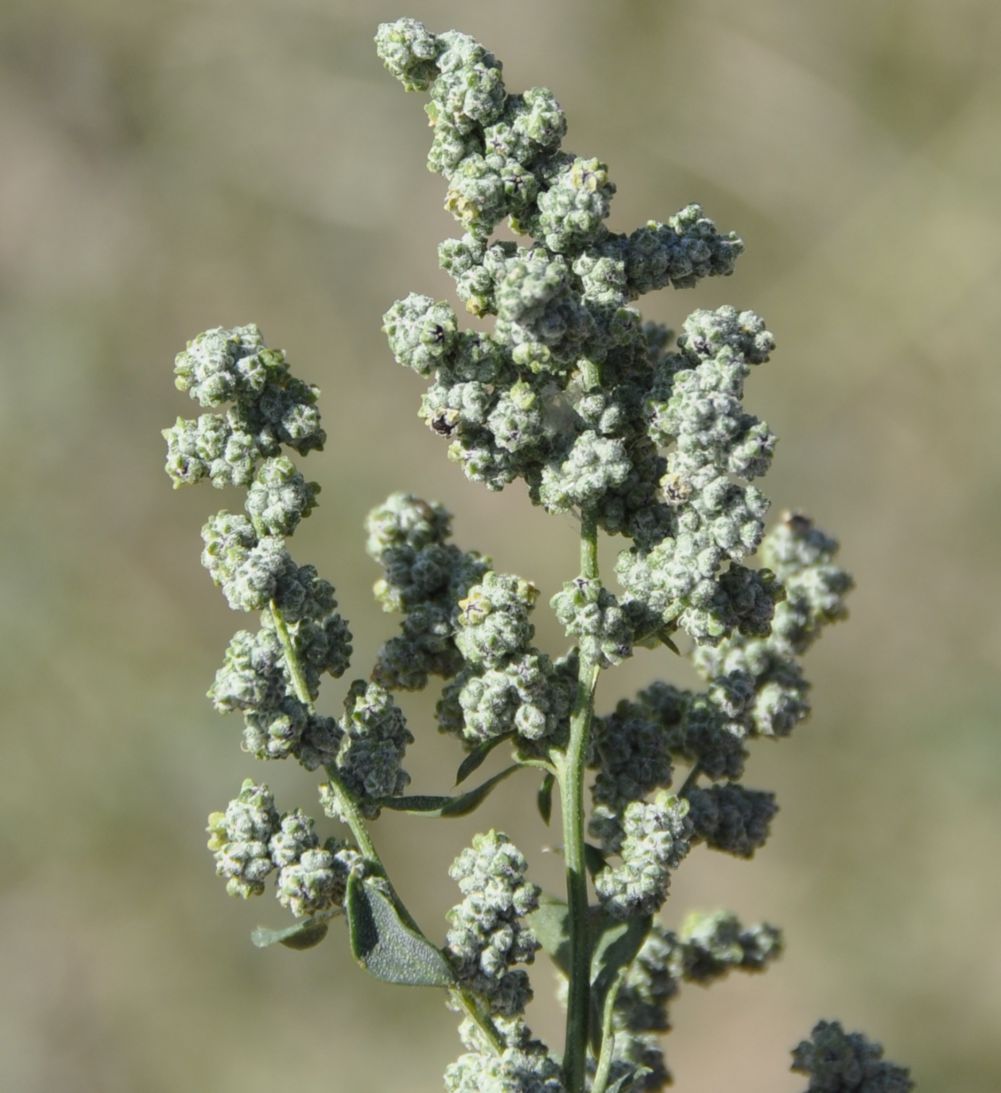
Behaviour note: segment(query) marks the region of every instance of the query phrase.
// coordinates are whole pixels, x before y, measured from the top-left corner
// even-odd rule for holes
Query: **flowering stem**
[[[385,868],[368,832],[362,817],[338,776],[336,769],[328,766],[324,768],[328,776],[332,790],[337,799],[340,813],[351,832],[360,851],[365,859],[373,864],[382,875],[386,876]],[[274,599],[269,604],[269,610],[273,620],[295,695],[310,711],[314,709],[313,699],[283,612]],[[417,928],[406,909],[394,891],[394,897],[402,914]],[[254,516],[253,523],[259,537],[263,537],[266,532],[258,519]]]
[[[577,692],[570,725],[570,737],[558,774],[561,795],[570,943],[570,970],[564,1062],[564,1081],[568,1090],[574,1093],[584,1090],[589,1019],[590,951],[588,932],[589,901],[584,851],[584,778],[595,691],[599,668],[583,655],[579,662]],[[598,577],[597,544],[597,525],[592,515],[584,513],[581,527],[581,576],[594,581]]]
[[[474,1021],[497,1054],[502,1053],[506,1046],[504,1038],[491,1018],[483,1012],[470,992],[462,989],[453,989],[452,996],[471,1020]]]

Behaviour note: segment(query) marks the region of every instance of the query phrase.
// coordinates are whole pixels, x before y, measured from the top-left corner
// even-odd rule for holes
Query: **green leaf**
[[[526,920],[544,951],[553,959],[557,966],[564,974],[570,975],[569,912],[565,902],[543,893],[537,909],[526,916]]]
[[[604,1093],[625,1093],[634,1088],[642,1088],[642,1080],[653,1072],[643,1065],[632,1071],[624,1073],[611,1084],[605,1086]]]
[[[442,953],[426,938],[405,923],[392,900],[380,887],[375,878],[360,878],[354,875],[349,879],[345,906],[347,913],[352,953],[361,965],[376,979],[396,984],[447,987],[454,985],[452,972]]]
[[[520,767],[514,763],[476,788],[458,796],[424,796],[420,795],[379,798],[378,803],[381,807],[416,815],[439,817],[453,817],[466,815],[474,810],[488,795],[497,784]]]
[[[328,922],[321,920],[307,919],[283,929],[275,930],[258,925],[251,933],[251,940],[254,946],[264,949],[278,943],[295,950],[303,950],[314,947],[322,941],[328,932]]]
[[[592,951],[591,976],[591,1037],[596,1056],[600,1050],[602,1019],[606,997],[613,986],[619,973],[633,962],[651,928],[652,918],[648,915],[629,919],[624,921],[613,919],[599,911],[598,916],[592,923],[595,939]]]
[[[548,826],[551,818],[553,789],[555,782],[555,776],[551,773],[547,773],[540,786],[537,796],[537,806],[544,823]]]
[[[478,769],[495,748],[503,742],[509,740],[513,734],[509,732],[489,739],[481,743],[466,756],[460,765],[456,773],[455,784],[458,785],[477,769]]]
[[[672,639],[668,630],[665,629],[659,632],[658,636],[661,642],[668,647],[671,651],[677,655],[681,655],[680,649]]]
[[[592,879],[607,866],[607,857],[597,846],[585,842],[584,849],[585,865]]]

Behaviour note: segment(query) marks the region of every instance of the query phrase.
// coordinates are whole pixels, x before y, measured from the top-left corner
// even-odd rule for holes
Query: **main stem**
[[[569,993],[567,1011],[566,1038],[563,1065],[565,1086],[570,1093],[581,1093],[585,1086],[590,1000],[590,973],[589,902],[584,850],[584,778],[598,669],[588,658],[581,656],[578,672],[577,691],[570,724],[569,742],[558,768],[561,798],[565,866],[566,870],[570,959]],[[597,528],[594,516],[586,513],[582,516],[580,547],[581,553],[581,576],[590,580],[598,579]]]

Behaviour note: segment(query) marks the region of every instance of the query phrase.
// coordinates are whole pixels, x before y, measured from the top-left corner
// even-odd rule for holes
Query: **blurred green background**
[[[992,1093],[1001,1087],[1001,949],[997,946],[999,826],[1001,388],[996,341],[1001,244],[1001,7],[993,0],[760,0],[460,3],[321,0],[5,0],[0,15],[0,279],[4,393],[0,400],[4,747],[0,836],[0,1089],[14,1093],[439,1089],[441,1067],[460,1050],[441,998],[373,984],[352,962],[340,935],[308,954],[250,948],[250,926],[287,921],[274,901],[229,901],[204,849],[204,815],[226,803],[245,776],[267,777],[285,803],[311,804],[313,778],[292,767],[262,767],[240,753],[238,721],[216,717],[203,697],[236,620],[198,565],[200,523],[226,500],[206,489],[170,492],[158,430],[194,409],[171,385],[172,355],[201,328],[255,321],[321,389],[330,444],[306,466],[323,485],[322,506],[296,538],[296,554],[334,580],[355,633],[359,674],[395,623],[375,610],[360,526],[366,511],[396,487],[438,498],[458,512],[456,537],[552,592],[577,566],[572,521],[539,517],[518,487],[494,496],[466,481],[414,415],[421,383],[392,364],[379,329],[384,308],[409,290],[451,295],[435,264],[435,243],[456,230],[442,209],[443,183],[423,169],[428,137],[418,96],[406,97],[373,56],[375,23],[406,14],[477,35],[503,60],[509,88],[552,85],[570,118],[569,149],[606,159],[619,186],[611,226],[622,231],[695,200],[748,243],[735,278],[644,300],[645,313],[676,325],[691,308],[729,302],[762,311],[780,342],[774,361],[753,375],[748,402],[782,437],[768,491],[778,507],[803,507],[837,535],[858,582],[851,623],[828,634],[809,661],[816,714],[791,740],[756,752],[750,783],[777,789],[782,807],[770,845],[749,865],[699,851],[679,874],[667,912],[720,905],[785,925],[789,951],[769,975],[687,992],[676,1004],[668,1050],[679,1090],[794,1093],[787,1052],[821,1015],[867,1031],[911,1067],[922,1089]],[[476,826],[506,826],[547,884],[559,885],[553,833],[532,822],[532,779],[512,779],[470,823],[383,819],[374,832],[401,889],[430,933],[456,895],[443,870]],[[444,793],[456,761],[413,703],[415,789]],[[679,666],[669,655],[644,655],[603,679],[600,706]],[[560,1028],[541,964],[534,1023],[546,1035]],[[540,642],[555,651],[560,638],[541,610]],[[343,685],[330,683],[327,710],[336,711]]]

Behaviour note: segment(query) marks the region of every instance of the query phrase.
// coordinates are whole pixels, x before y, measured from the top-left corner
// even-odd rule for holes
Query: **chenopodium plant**
[[[394,493],[367,517],[367,551],[382,568],[375,599],[402,620],[367,676],[348,684],[340,718],[317,710],[321,679],[348,671],[352,639],[329,582],[291,558],[286,541],[316,504],[318,489],[291,460],[324,445],[315,388],[294,377],[283,352],[266,347],[256,326],[209,330],[176,358],[177,385],[210,412],[167,429],[167,470],[176,486],[202,481],[247,489],[243,513],[219,512],[203,528],[203,563],[234,609],[258,615],[259,627],[235,633],[209,694],[217,710],[244,714],[244,749],[260,759],[294,758],[308,771],[322,771],[319,805],[340,833],[324,836],[306,810],[281,810],[267,786],[248,779],[228,808],[209,817],[210,848],[231,895],[259,896],[271,881],[296,922],[284,929],[255,931],[255,942],[305,948],[322,941],[334,916],[344,915],[353,956],[380,980],[443,988],[460,1018],[465,1053],[445,1071],[448,1091],[631,1091],[660,1089],[671,1080],[659,1039],[669,1027],[668,1005],[683,983],[709,984],[734,970],[761,971],[781,952],[781,934],[772,924],[745,925],[731,912],[689,914],[673,929],[658,919],[673,873],[697,846],[749,859],[765,842],[777,810],[774,794],[742,783],[747,752],[756,740],[786,737],[810,712],[800,659],[828,624],[843,618],[851,579],[836,563],[837,542],[798,512],[764,530],[769,501],[754,484],[769,469],[776,438],[743,404],[744,382],[769,357],[774,340],[757,314],[728,307],[692,312],[677,334],[642,320],[632,303],[648,291],[731,274],[744,244],[716,227],[697,204],[622,236],[604,225],[615,189],[604,163],[561,150],[566,118],[549,89],[506,92],[499,62],[472,38],[405,19],[378,27],[377,53],[407,90],[426,92],[433,137],[428,166],[447,180],[446,204],[463,233],[441,244],[439,258],[469,313],[495,317],[489,332],[461,328],[450,304],[414,293],[390,307],[383,324],[395,360],[429,380],[419,413],[470,478],[496,491],[521,478],[535,505],[580,521],[580,569],[549,600],[571,646],[555,659],[533,644],[537,586],[450,542],[450,513],[409,493]],[[460,892],[442,945],[428,937],[411,916],[373,842],[369,824],[386,808],[429,818],[469,814],[507,776],[538,777],[538,808],[546,824],[558,791],[567,891],[544,895],[530,879],[523,853],[499,830],[478,833],[449,870]],[[512,762],[476,788],[443,796],[409,795],[403,756],[414,738],[397,697],[427,685],[442,680],[436,721],[466,753],[457,770],[460,784],[501,744],[512,750]],[[912,1088],[907,1071],[882,1060],[879,1046],[822,1021],[792,1055],[810,1090],[894,1093]],[[597,680],[641,645],[689,655],[705,686],[695,691],[658,681],[600,714],[594,710]],[[541,947],[559,970],[567,1015],[562,1052],[534,1039],[525,1019],[533,988],[526,970]],[[622,537],[614,591],[598,571],[599,533]],[[525,242],[495,238],[501,221]]]

